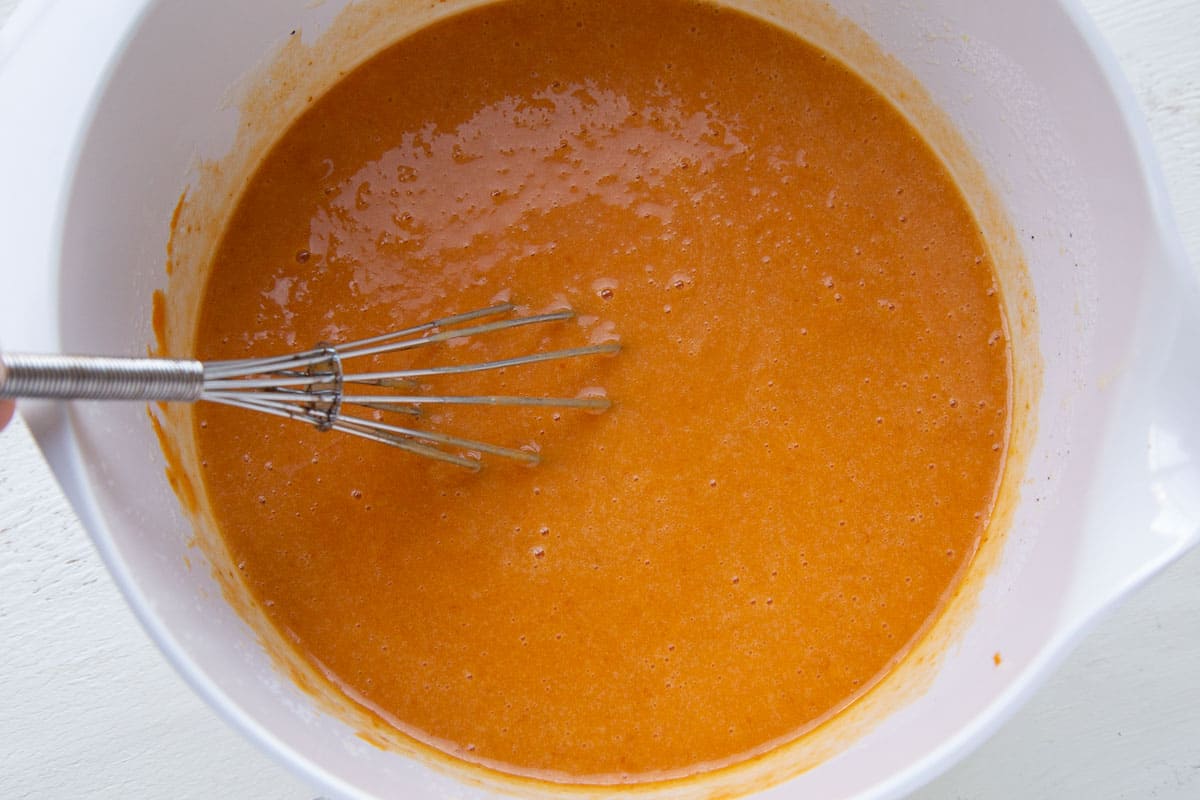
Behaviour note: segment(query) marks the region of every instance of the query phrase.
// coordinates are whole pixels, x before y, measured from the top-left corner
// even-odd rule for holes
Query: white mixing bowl
[[[766,797],[894,797],[930,779],[979,742],[1020,704],[1098,614],[1197,541],[1200,521],[1200,294],[1172,223],[1147,136],[1133,100],[1084,13],[1073,2],[927,0],[918,4],[840,0],[831,4],[909,69],[959,128],[1005,207],[1029,266],[1037,308],[1043,386],[1031,414],[1037,429],[1011,528],[969,615],[919,693],[820,766],[764,789]],[[162,264],[171,213],[197,155],[227,140],[238,119],[227,92],[296,29],[307,38],[328,25],[347,1],[24,0],[0,38],[0,230],[7,287],[0,299],[0,338],[10,350],[140,354],[152,340],[149,297],[166,283]],[[372,748],[279,675],[242,620],[227,607],[207,570],[186,568],[188,526],[164,477],[160,450],[141,407],[94,404],[59,406],[29,403],[22,408],[47,458],[129,603],[169,660],[226,719],[309,781],[338,796],[477,797],[493,791],[421,761]]]

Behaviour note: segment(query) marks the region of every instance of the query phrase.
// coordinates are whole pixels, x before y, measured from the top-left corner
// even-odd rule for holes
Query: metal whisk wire
[[[473,470],[480,469],[479,455],[487,454],[534,464],[540,459],[536,453],[392,423],[350,413],[349,408],[420,416],[421,407],[432,405],[531,406],[605,410],[611,402],[604,396],[546,397],[491,395],[428,395],[418,393],[417,378],[471,373],[618,352],[621,344],[611,342],[468,364],[354,373],[347,373],[344,362],[532,325],[571,319],[575,312],[568,310],[482,322],[477,321],[515,311],[513,303],[503,303],[446,317],[401,330],[341,344],[321,344],[310,350],[281,356],[206,362],[165,359],[129,359],[77,356],[0,354],[0,397],[190,401],[203,400],[297,420],[322,430],[336,430]],[[347,393],[347,387],[371,387],[366,393]],[[400,389],[404,393],[382,393],[380,389]],[[469,457],[450,450],[468,451]]]

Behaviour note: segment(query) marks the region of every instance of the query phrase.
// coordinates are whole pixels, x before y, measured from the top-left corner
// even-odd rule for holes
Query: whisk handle
[[[0,398],[172,401],[196,401],[203,390],[204,367],[200,361],[145,358],[0,353]]]

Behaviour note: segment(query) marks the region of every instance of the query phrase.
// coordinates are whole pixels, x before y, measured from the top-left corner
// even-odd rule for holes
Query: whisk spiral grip
[[[142,358],[129,358],[5,353],[0,355],[0,398],[174,401],[193,401],[199,398],[203,390],[204,368],[200,361]]]

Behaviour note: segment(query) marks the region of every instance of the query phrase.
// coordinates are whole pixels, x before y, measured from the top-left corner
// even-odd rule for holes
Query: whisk
[[[425,347],[450,340],[481,336],[524,326],[544,324],[574,318],[572,309],[483,321],[515,312],[514,304],[503,303],[364,339],[340,344],[319,344],[310,350],[281,356],[208,362],[159,358],[128,358],[0,353],[0,398],[15,398],[215,402],[300,421],[323,431],[339,431],[473,470],[479,470],[483,453],[536,465],[540,458],[536,453],[382,421],[369,411],[393,412],[419,418],[422,407],[440,405],[539,406],[603,411],[611,405],[607,397],[457,396],[419,393],[418,378],[496,370],[542,362],[618,353],[621,344],[611,342],[468,364],[357,373],[347,372],[344,365],[348,360]]]

